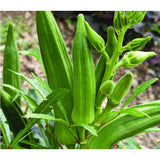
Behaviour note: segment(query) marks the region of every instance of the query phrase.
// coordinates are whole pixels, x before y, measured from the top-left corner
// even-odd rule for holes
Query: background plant
[[[8,71],[7,75],[14,74],[19,78],[25,79],[34,89],[27,92],[10,84],[1,84],[4,88],[9,88],[17,94],[11,97],[7,92],[1,89],[2,103],[2,109],[8,121],[12,122],[12,116],[7,116],[11,106],[14,111],[13,113],[23,121],[23,113],[15,100],[21,95],[28,104],[25,113],[30,112],[24,118],[31,118],[26,122],[24,129],[20,131],[10,140],[8,133],[8,129],[4,127],[5,122],[0,126],[3,132],[4,148],[17,148],[21,147],[28,148],[61,148],[65,147],[70,148],[111,148],[113,144],[118,142],[119,146],[124,147],[119,141],[139,133],[146,129],[155,125],[159,124],[160,102],[156,101],[124,109],[127,104],[140,93],[144,92],[146,88],[158,79],[154,79],[144,83],[136,89],[123,105],[119,111],[112,111],[113,108],[118,106],[127,93],[131,85],[133,77],[132,73],[128,73],[120,79],[114,88],[109,86],[115,83],[111,80],[116,73],[116,70],[119,66],[134,67],[141,63],[147,58],[156,54],[153,52],[141,52],[136,50],[143,48],[144,44],[143,39],[138,39],[129,43],[130,45],[122,46],[124,36],[126,31],[135,24],[143,20],[145,12],[131,12],[115,12],[114,25],[115,29],[112,27],[108,27],[108,31],[107,44],[105,45],[104,41],[85,21],[83,15],[79,15],[76,33],[73,48],[73,53],[75,56],[73,59],[73,66],[69,57],[61,35],[53,17],[50,12],[37,12],[37,29],[41,53],[40,55],[36,50],[25,52],[36,57],[42,66],[47,77],[47,81],[42,80],[32,73],[34,79],[30,79],[26,77],[18,71],[8,67],[3,67]],[[95,75],[90,67],[93,66],[91,49],[102,54],[95,69]],[[108,101],[105,109],[103,111],[101,104],[107,95]],[[121,61],[118,60],[120,55],[125,50],[130,50]],[[12,48],[12,45],[15,44],[14,40],[7,40],[11,43],[6,44],[6,48]],[[132,138],[125,140],[130,144],[135,144]],[[75,105],[81,96],[83,97],[77,105],[79,109],[75,109]],[[37,129],[33,124],[37,124],[38,132],[34,132],[32,126]],[[9,123],[10,129],[13,131],[12,127],[16,127]],[[79,122],[70,114],[78,117]],[[11,65],[15,63],[11,58],[10,60]],[[20,122],[15,117],[15,124]],[[95,78],[96,83],[92,82]],[[72,113],[73,109],[77,112]],[[8,32],[9,37],[12,35]],[[23,146],[27,144],[28,146]]]

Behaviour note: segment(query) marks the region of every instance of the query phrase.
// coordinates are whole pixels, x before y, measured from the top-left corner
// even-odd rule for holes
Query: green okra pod
[[[43,62],[45,69],[48,82],[51,89],[54,90],[60,88],[65,88],[70,90],[72,92],[67,95],[64,98],[61,102],[66,111],[69,122],[71,124],[73,123],[71,119],[71,115],[73,106],[72,89],[72,85],[73,67],[68,53],[62,36],[55,20],[51,12],[47,11],[38,11],[36,15],[37,30],[39,43]],[[77,141],[69,130],[67,126],[58,122],[55,122],[55,135],[56,137],[60,142],[61,143],[66,145],[73,144]],[[59,107],[57,106],[55,110],[55,114],[56,118],[60,118],[65,119]],[[76,135],[76,131],[74,127],[73,130]]]
[[[15,136],[23,129],[24,129],[26,124],[27,124],[27,120],[22,116],[24,116],[22,111],[19,106],[18,106],[16,102],[12,102],[12,97],[4,90],[0,88],[1,107],[2,110],[7,120],[7,124],[8,123],[10,128],[13,133],[14,137]],[[19,144],[24,147],[28,147],[30,146],[23,144]],[[25,139],[29,140],[31,137],[32,136],[27,136]]]
[[[110,98],[108,98],[110,102],[117,106],[121,103],[122,99],[125,97],[129,90],[132,84],[133,78],[133,74],[130,72],[126,74],[122,77],[120,79],[117,83],[113,91],[113,93],[108,97]]]
[[[82,123],[89,124],[93,121],[95,116],[94,113],[95,90],[95,80],[94,67],[92,55],[90,48],[89,48],[85,34],[84,17],[82,14],[79,14],[78,17],[77,27],[74,41],[72,50],[73,66],[74,71],[73,74],[73,93],[74,107],[72,113],[72,119],[74,123]]]
[[[17,89],[21,89],[21,84],[20,77],[10,71],[11,70],[16,72],[20,72],[20,65],[18,49],[17,45],[15,41],[13,30],[13,24],[9,24],[7,36],[7,38],[5,46],[4,55],[3,72],[3,83],[5,84],[9,84],[17,88]],[[4,88],[4,89],[7,93],[11,95],[12,99],[13,98],[16,96],[16,93],[10,89],[5,87]],[[20,95],[16,100],[16,101],[19,105],[21,104],[21,100]]]

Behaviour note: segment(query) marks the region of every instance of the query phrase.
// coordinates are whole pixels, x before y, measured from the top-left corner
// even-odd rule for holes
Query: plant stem
[[[78,131],[80,140],[80,142],[84,142],[85,140],[85,128],[81,127],[78,127]]]
[[[117,62],[120,55],[122,51],[122,46],[124,37],[126,30],[125,28],[124,30],[121,30],[123,31],[119,33],[118,38],[117,45],[114,52],[112,57],[111,58],[110,62],[106,62],[106,69],[101,83],[105,82],[106,81],[111,79],[109,78],[111,78],[114,71],[115,65]],[[102,112],[102,108],[101,107],[97,107],[96,109],[95,107],[95,113],[96,119],[98,115]],[[100,90],[99,90],[97,95],[101,94],[100,93]]]
[[[109,112],[110,112],[113,107],[114,106],[110,105],[110,103],[107,103],[106,107],[99,117],[97,119],[96,123],[102,123],[108,113]]]
[[[52,133],[48,127],[47,130],[48,132],[55,141],[56,139],[56,141],[59,145],[61,149],[64,149],[63,145],[59,143],[59,142],[56,138]]]
[[[49,145],[44,134],[44,132],[43,132],[41,127],[39,123],[37,123],[40,133],[42,137],[43,138],[45,143],[48,148],[49,146]]]

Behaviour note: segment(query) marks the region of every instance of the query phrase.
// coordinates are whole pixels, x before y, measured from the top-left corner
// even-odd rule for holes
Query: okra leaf
[[[21,73],[15,72],[11,70],[10,71],[19,76],[29,83],[41,96],[44,100],[45,98],[48,94],[48,92],[43,88],[41,86],[39,83],[38,84],[36,79],[32,79],[28,78]]]
[[[153,127],[160,124],[160,104],[159,102],[157,103],[149,103],[136,106],[133,106],[133,108],[135,108],[141,111],[142,111],[150,116],[150,118],[146,117],[147,116],[142,117],[138,117],[133,115],[121,114],[111,121],[107,123],[100,127],[98,131],[97,130],[98,137],[91,137],[90,143],[89,146],[90,149],[107,149],[112,148],[113,145],[118,142],[122,140],[140,133],[141,132],[148,128]]]
[[[121,110],[120,113],[128,114],[129,115],[133,115],[138,117],[142,117],[147,116],[149,118],[150,118],[149,115],[148,115],[142,111],[132,108],[126,108],[128,109]]]
[[[142,149],[142,147],[135,141],[133,137],[130,137],[126,139],[125,140],[128,145],[128,147],[126,148],[131,149]]]
[[[122,141],[119,141],[118,144],[119,148],[122,149],[127,149],[126,145],[124,145]]]
[[[73,127],[83,127],[84,128],[92,134],[92,135],[97,136],[98,136],[97,131],[94,127],[83,123],[77,123],[70,126]]]
[[[31,141],[23,140],[21,140],[21,143],[30,145],[32,148],[33,149],[50,149],[44,146]]]
[[[33,99],[38,105],[43,101],[42,97],[37,93],[35,89],[30,89],[30,87],[27,91],[27,95]],[[30,105],[30,104],[28,103],[31,108],[29,109],[36,109],[34,108],[31,106]]]
[[[29,118],[40,119],[51,120],[59,122],[64,124],[68,126],[69,125],[66,121],[62,119],[58,119],[53,116],[54,115],[50,116],[52,115],[42,114],[33,113],[25,115],[25,118]]]
[[[56,103],[62,99],[65,95],[69,93],[69,90],[60,88],[60,89],[55,90],[45,98],[47,99],[45,100],[38,106],[34,112],[34,113],[45,114],[49,113],[51,111],[52,107],[49,107],[55,105]],[[29,129],[31,129],[31,128],[37,121],[37,119],[31,119],[27,125],[26,125],[24,129],[19,132],[15,138],[13,142],[12,140],[11,147],[15,145],[19,140],[20,138],[26,134]]]
[[[156,132],[160,132],[160,128],[149,128],[141,132],[140,133],[140,134],[143,133]]]
[[[52,91],[48,84],[49,83],[45,80],[43,80],[39,77],[38,77],[33,73],[31,73],[32,75],[37,81],[41,86],[42,87],[47,91],[49,92],[47,93],[51,93]]]
[[[1,108],[0,109],[0,122],[1,120],[0,124],[1,122],[4,127],[6,132],[6,136],[8,140],[9,144],[11,141],[11,132],[9,126],[6,122],[7,122],[7,120]]]
[[[143,83],[136,88],[130,97],[126,100],[121,109],[121,110],[130,102],[137,96],[142,93],[145,92],[148,87],[152,84],[158,80],[158,78],[153,78],[155,79],[152,79],[148,81]]]
[[[20,51],[18,52],[25,55],[29,55],[32,56],[36,58],[40,64],[45,74],[45,70],[44,66],[41,55],[37,50],[38,49],[32,49],[34,50],[24,51]]]
[[[37,108],[39,106],[37,104],[32,98],[25,94],[23,90],[20,90],[10,85],[6,84],[1,84],[0,82],[0,86],[8,87],[9,88],[15,92],[19,94],[23,97],[26,102],[33,106],[33,108]]]
[[[66,111],[63,105],[61,104],[63,103],[57,102],[57,108],[58,106],[61,111],[66,121],[69,122],[68,119]]]
[[[7,131],[3,123],[0,122],[0,130],[1,130],[3,135],[4,141],[7,147],[8,147],[10,142],[9,141],[7,134]]]

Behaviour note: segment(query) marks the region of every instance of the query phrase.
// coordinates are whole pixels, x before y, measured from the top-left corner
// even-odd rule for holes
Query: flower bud
[[[95,32],[90,26],[88,23],[89,22],[84,21],[85,26],[87,35],[87,38],[91,47],[94,51],[98,53],[102,53],[104,49],[105,45],[105,43],[102,37]]]
[[[152,39],[152,36],[149,36],[145,38],[137,38],[131,41],[127,44],[126,48],[131,51],[138,51],[144,48],[145,44],[150,40]]]
[[[126,11],[126,18],[128,22],[128,27],[132,27],[133,25],[141,22],[144,18],[146,14],[146,11]]]
[[[144,19],[146,12],[147,11],[115,11],[114,16],[114,22],[113,20],[114,27],[117,33],[117,34],[123,30],[124,28],[128,29],[133,27],[133,25],[139,23]]]
[[[102,84],[100,87],[100,93],[97,94],[96,103],[95,104],[96,108],[102,109],[100,108],[102,108],[102,104],[106,97],[107,97],[112,94],[114,87],[114,82],[112,80],[108,80],[103,83]]]
[[[136,51],[130,51],[129,53],[128,51],[117,65],[117,67],[123,66],[124,67],[128,68],[132,68],[137,66],[143,62],[145,60],[150,57],[152,57],[156,55],[154,52],[150,52]]]
[[[114,87],[114,82],[110,80],[107,80],[107,81],[103,83],[100,87],[100,91],[102,95],[107,96],[111,95],[113,91]]]

